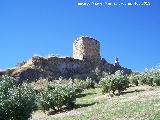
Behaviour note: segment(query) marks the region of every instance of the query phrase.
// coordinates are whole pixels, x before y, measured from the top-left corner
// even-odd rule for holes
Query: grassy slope
[[[53,120],[104,120],[154,120],[160,120],[160,88],[151,87],[147,86],[140,86],[136,87],[132,87],[127,90],[123,95],[119,96],[110,97],[109,95],[102,95],[101,91],[102,90],[98,88],[94,89],[90,89],[85,91],[84,92],[80,98],[77,98],[76,103],[79,107],[76,109],[69,111],[61,113],[55,115],[45,116],[46,119]]]

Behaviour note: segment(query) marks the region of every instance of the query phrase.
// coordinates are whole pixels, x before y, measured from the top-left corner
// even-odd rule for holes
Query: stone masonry
[[[115,63],[116,64],[111,64],[107,62],[103,57],[101,60],[100,51],[100,43],[96,40],[93,38],[83,36],[81,37],[80,37],[76,40],[75,41],[73,45],[73,57],[58,57],[54,56],[46,57],[34,56],[23,65],[19,67],[17,67],[13,69],[8,69],[4,71],[0,71],[0,76],[5,75],[10,75],[19,79],[23,81],[24,80],[31,81],[36,80],[40,78],[46,78],[52,80],[58,79],[61,76],[65,78],[75,78],[79,77],[92,75],[93,71],[94,71],[98,68],[100,72],[104,72],[106,73],[113,74],[118,70],[123,71],[124,74],[129,74],[132,72],[131,69],[129,69],[122,67],[118,64],[118,58],[116,58]]]
[[[87,59],[92,60],[90,59],[94,60],[92,59],[96,60],[100,60],[100,45],[99,41],[98,41],[93,38],[83,36],[78,38],[77,39],[73,44],[73,58],[76,59],[81,59],[79,60]]]

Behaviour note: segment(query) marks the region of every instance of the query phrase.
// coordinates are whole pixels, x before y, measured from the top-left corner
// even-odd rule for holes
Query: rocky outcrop
[[[123,74],[130,74],[132,71],[129,69],[120,66],[117,58],[115,63],[113,64],[108,63],[103,57],[101,60],[100,53],[100,43],[96,40],[92,38],[83,36],[79,38],[74,42],[73,47],[73,58],[71,57],[61,57],[51,56],[46,58],[38,56],[35,56],[23,64],[23,65],[13,69],[9,69],[0,73],[0,76],[5,74],[10,75],[17,78],[21,80],[34,81],[40,78],[44,78],[51,79],[51,80],[58,79],[60,76],[66,78],[73,78],[85,76],[89,76],[94,70],[98,68],[100,72],[104,72],[107,73],[112,74],[119,70],[123,72]]]
[[[11,71],[10,70],[10,75],[15,77],[21,79],[21,80],[34,81],[40,78],[46,78],[51,80],[56,79],[58,79],[60,76],[64,78],[75,78],[78,76],[86,76],[90,75],[97,67],[101,72],[105,72],[111,74],[115,73],[118,70],[123,70],[125,74],[130,74],[131,72],[131,70],[118,66],[120,67],[117,67],[112,64],[110,64],[104,59],[97,61],[84,60],[80,60],[68,57],[63,58],[55,57],[43,58],[45,57],[34,56],[32,59],[27,62],[22,66]]]

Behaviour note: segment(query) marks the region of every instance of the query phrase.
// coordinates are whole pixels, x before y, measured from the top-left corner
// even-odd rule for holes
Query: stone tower
[[[82,60],[84,59],[95,60],[99,60],[100,58],[100,45],[99,41],[98,41],[93,38],[88,37],[84,36],[80,36],[82,37],[77,38],[73,44],[73,57],[74,59],[78,59]]]

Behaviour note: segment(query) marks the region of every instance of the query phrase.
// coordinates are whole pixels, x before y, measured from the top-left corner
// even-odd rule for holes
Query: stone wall
[[[101,73],[104,72],[111,74],[115,73],[118,70],[123,71],[124,74],[130,74],[132,71],[129,69],[121,67],[119,64],[117,65],[112,64],[108,63],[105,59],[101,59],[100,54],[100,43],[96,40],[92,38],[83,36],[81,37],[80,37],[74,42],[73,47],[73,59],[72,57],[68,57],[60,58],[62,57],[51,56],[46,58],[38,56],[34,56],[23,65],[20,67],[15,68],[6,70],[7,71],[0,72],[0,76],[4,75],[5,74],[10,75],[17,78],[21,80],[33,81],[40,78],[45,78],[50,79],[52,80],[57,79],[61,76],[65,78],[75,78],[78,76],[82,77],[91,75],[95,69],[96,71],[97,67]],[[117,61],[115,62],[118,62],[118,58]]]
[[[78,38],[77,39],[73,44],[73,58],[75,59],[79,59],[81,60],[86,59],[95,60],[99,60],[100,58],[100,43],[96,40],[93,38],[83,36]]]
[[[35,80],[41,78],[45,78],[55,80],[53,79],[58,79],[60,76],[64,78],[68,78],[72,77],[73,78],[76,76],[83,76],[89,74],[93,69],[94,71],[96,63],[95,65],[93,62],[86,60],[82,60],[76,59],[69,57],[62,58],[56,57],[52,57],[46,58],[38,56],[35,56],[25,64],[19,68],[12,72],[12,76],[19,78],[23,80],[29,80],[27,81]],[[29,61],[29,65],[28,63]]]
[[[56,57],[52,57],[46,58],[38,56],[35,56],[27,62],[22,66],[15,69],[9,72],[11,76],[18,78],[23,81],[23,80],[32,81],[36,80],[40,78],[46,78],[52,80],[58,79],[60,76],[64,78],[72,78],[83,77],[90,76],[94,70],[95,71],[98,67],[99,71],[104,72],[111,74],[115,73],[118,70],[123,70],[124,74],[130,74],[131,72],[131,70],[120,66],[117,67],[112,64],[108,63],[105,59],[102,59],[98,61],[94,61],[86,59],[82,60],[76,59],[69,57],[62,58]],[[7,70],[6,73],[7,74],[8,74]],[[3,74],[5,74],[4,72]]]

